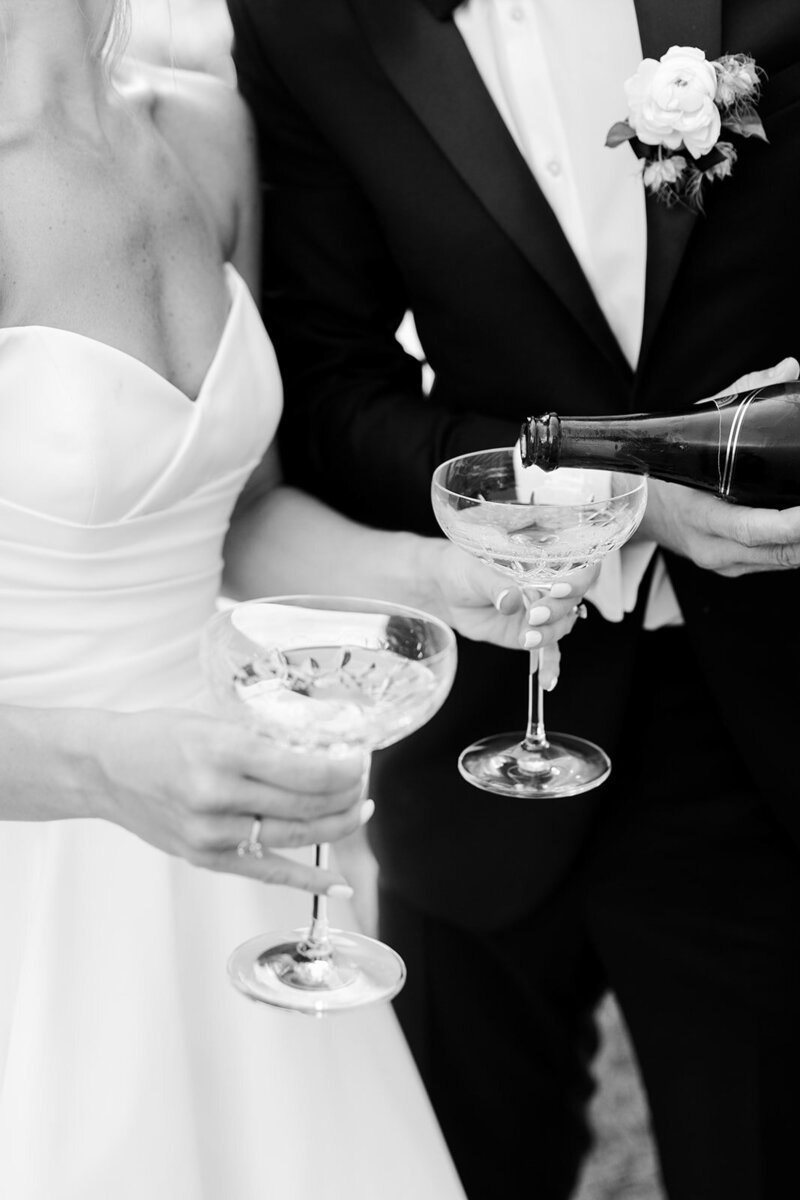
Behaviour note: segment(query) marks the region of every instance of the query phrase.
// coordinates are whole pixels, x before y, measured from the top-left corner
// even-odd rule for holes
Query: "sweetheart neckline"
[[[131,362],[159,381],[193,407],[197,407],[208,385],[228,338],[229,331],[233,322],[234,312],[238,309],[240,297],[246,285],[243,278],[232,263],[224,263],[226,278],[232,281],[235,286],[228,285],[230,303],[220,337],[205,374],[194,398],[145,361],[109,343],[82,333],[48,325],[30,324],[0,327],[0,340],[4,335],[32,331],[58,335],[88,343]]]

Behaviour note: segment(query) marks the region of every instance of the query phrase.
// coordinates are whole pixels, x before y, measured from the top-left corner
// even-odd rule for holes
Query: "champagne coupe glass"
[[[302,754],[340,755],[358,746],[369,752],[392,744],[419,728],[438,710],[451,688],[456,666],[456,637],[445,623],[425,613],[398,604],[357,598],[298,595],[264,598],[236,604],[217,613],[205,626],[201,655],[204,672],[221,711],[248,724],[275,745]],[[234,951],[227,966],[233,982],[245,995],[278,1007],[317,1016],[389,999],[403,987],[405,964],[392,948],[363,935],[329,927],[325,896],[315,895],[308,928],[265,933],[247,941]],[[327,866],[328,846],[316,847],[316,865]]]
[[[516,446],[466,454],[442,463],[433,474],[432,499],[435,515],[446,536],[459,547],[492,566],[519,585],[528,603],[527,589],[548,590],[568,572],[596,562],[629,539],[642,519],[646,503],[646,480],[642,477],[596,470],[562,468],[546,473],[538,468],[523,468]],[[497,794],[530,797],[566,796],[588,791],[603,782],[611,770],[610,759],[599,746],[569,734],[545,734],[542,690],[538,682],[539,651],[531,651],[526,732],[485,737],[464,750],[459,759],[459,771],[472,785]]]

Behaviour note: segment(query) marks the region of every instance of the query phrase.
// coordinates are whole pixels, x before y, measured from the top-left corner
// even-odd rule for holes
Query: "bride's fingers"
[[[205,802],[197,806],[197,811],[212,814],[234,814],[250,812],[266,818],[307,822],[336,816],[345,818],[357,810],[359,802],[363,799],[364,783],[363,777],[344,791],[334,791],[327,793],[311,793],[297,790],[291,785],[283,787],[271,781],[266,782],[244,777],[235,771],[215,778],[213,794],[206,797]]]
[[[249,809],[244,807],[235,813],[218,815],[214,814],[197,814],[186,819],[182,833],[188,853],[197,856],[218,856],[237,846],[248,838],[254,816],[261,816],[259,839],[263,847],[278,848],[289,848],[305,846],[321,842],[333,842],[354,832],[369,820],[374,810],[374,801],[360,800],[346,813],[307,820],[297,818],[277,819],[269,815],[263,816],[255,806]]]
[[[251,854],[240,856],[233,849],[219,856],[217,864],[212,869],[238,874],[270,884],[292,887],[313,893],[345,898],[353,896],[353,889],[340,873],[299,863],[265,849],[261,858]]]
[[[340,756],[309,753],[298,753],[275,746],[265,737],[252,730],[241,726],[238,737],[234,733],[219,756],[218,763],[220,767],[292,794],[305,797],[312,807],[316,798],[322,803],[318,811],[331,811],[330,796],[337,795],[342,797],[342,807],[349,807],[352,802],[352,795],[361,785],[367,764],[367,758],[363,752],[354,750]]]

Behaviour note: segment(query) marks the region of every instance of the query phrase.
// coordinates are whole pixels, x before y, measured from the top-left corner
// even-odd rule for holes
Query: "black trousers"
[[[470,1200],[492,1200],[507,1193],[523,1200],[568,1200],[590,1141],[585,1111],[593,1086],[589,1068],[597,1045],[593,1011],[607,988],[613,989],[629,1029],[646,1088],[665,1191],[671,1200],[786,1200],[786,1181],[795,1177],[800,1099],[800,854],[771,814],[741,761],[735,740],[721,724],[701,678],[693,678],[683,630],[664,630],[644,637],[625,746],[618,748],[596,828],[569,877],[545,903],[509,928],[477,933],[428,917],[395,895],[381,894],[381,935],[406,957],[410,977],[395,1005],[422,1072]],[[793,749],[764,746],[765,754]]]

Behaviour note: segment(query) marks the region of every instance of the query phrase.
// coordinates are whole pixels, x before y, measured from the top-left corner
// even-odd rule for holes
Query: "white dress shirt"
[[[629,363],[636,368],[643,322],[647,238],[644,191],[638,161],[628,146],[610,149],[604,145],[609,128],[627,114],[623,84],[637,69],[642,57],[634,0],[467,0],[455,10],[454,21],[498,110],[554,212]],[[639,541],[604,559],[600,577],[587,595],[607,619],[618,620],[635,605],[639,584],[656,546],[651,542]],[[680,622],[681,616],[669,580],[659,558],[645,614],[645,627]]]

